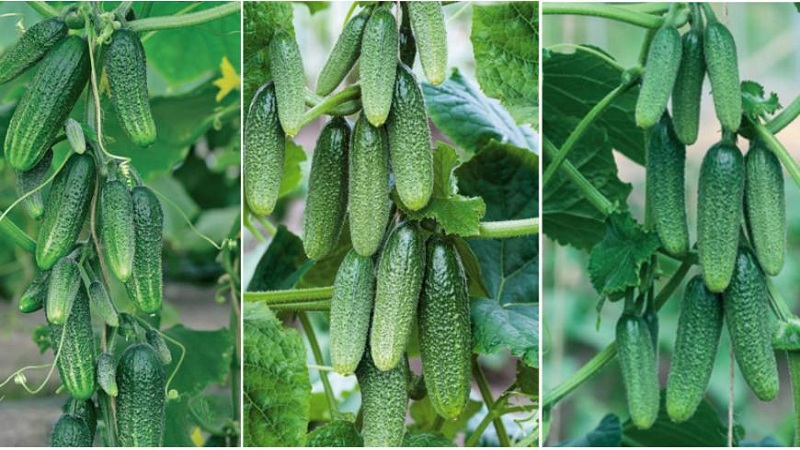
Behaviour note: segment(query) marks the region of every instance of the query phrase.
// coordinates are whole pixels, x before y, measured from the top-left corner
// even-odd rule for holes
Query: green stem
[[[473,376],[488,410],[488,414],[493,416],[493,423],[496,431],[500,446],[503,447],[510,447],[509,438],[501,417],[495,415],[494,413],[495,409],[499,407],[499,403],[494,400],[486,378],[482,371],[476,358],[473,358]]]
[[[289,312],[310,311],[308,312],[317,311],[321,312],[330,310],[330,300],[324,300],[320,301],[301,301],[294,303],[289,303],[273,305],[269,305],[269,308],[274,311],[285,311]]]
[[[618,21],[645,28],[659,28],[664,22],[664,18],[638,12],[634,10],[609,5],[599,4],[571,3],[546,3],[542,5],[542,15],[565,14],[599,17]]]
[[[645,66],[648,53],[649,53],[649,48],[653,38],[657,30],[653,29],[647,30],[647,32],[640,48],[640,51],[637,60],[639,65]]]
[[[128,24],[130,29],[137,32],[172,29],[190,27],[219,19],[240,12],[240,2],[230,2],[213,8],[180,16],[164,16],[148,18],[133,21]]]
[[[647,14],[660,15],[666,13],[671,8],[671,3],[637,3],[633,4],[629,4],[619,5],[619,7],[627,10],[634,11],[640,13]]]
[[[800,187],[800,167],[787,150],[780,142],[773,133],[768,130],[764,125],[756,121],[753,125],[758,135],[772,152],[776,155],[796,184]]]
[[[776,134],[792,122],[800,113],[800,96],[798,96],[765,126],[772,134]]]
[[[45,18],[57,17],[60,14],[56,10],[45,2],[36,0],[38,1],[28,1],[27,4],[39,14]]]
[[[324,361],[320,347],[316,337],[314,329],[305,312],[300,312],[298,316],[307,338],[313,354],[316,364],[320,366],[324,366]],[[336,402],[327,372],[319,370],[318,372],[326,395],[331,418],[336,418],[337,415]]]
[[[325,114],[334,109],[346,103],[360,98],[361,92],[360,86],[356,84],[357,85],[352,85],[326,98],[305,113],[303,121],[303,127],[316,119],[320,116]]]
[[[525,219],[489,222],[481,222],[479,225],[479,238],[499,239],[538,234],[539,230],[540,222],[539,218],[533,218],[529,219]]]
[[[35,253],[36,242],[31,238],[15,224],[11,221],[9,217],[6,217],[2,220],[0,220],[0,234],[5,236],[8,239],[29,253]],[[0,211],[1,216],[2,211]]]
[[[775,285],[771,278],[767,277],[766,280],[767,287],[770,299],[770,304],[775,314],[780,321],[786,321],[793,316],[793,314]]]
[[[133,2],[131,1],[122,1],[115,9],[114,11],[117,16],[123,19],[124,19],[131,7]]]
[[[333,286],[326,286],[328,287],[297,289],[279,290],[256,292],[245,292],[243,295],[245,302],[263,302],[270,306],[292,303],[297,303],[301,301],[330,300],[333,294]]]
[[[800,446],[800,352],[796,351],[787,351],[787,358],[793,395],[794,409],[794,435],[792,445],[794,447]]]
[[[277,229],[266,217],[256,216],[255,215],[256,218],[259,222],[271,236],[275,236],[277,233]]]
[[[561,170],[581,191],[586,197],[589,202],[605,215],[609,215],[614,212],[616,208],[613,203],[609,200],[583,176],[583,174],[568,161],[563,161]],[[543,147],[545,155],[549,158],[554,159],[558,151],[552,142],[543,136]]]

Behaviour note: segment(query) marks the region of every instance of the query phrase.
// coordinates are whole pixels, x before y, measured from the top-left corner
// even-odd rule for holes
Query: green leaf
[[[159,197],[164,215],[164,238],[171,243],[180,245],[180,240],[183,236],[183,231],[187,228],[186,221],[183,217],[180,212],[183,212],[190,220],[194,220],[200,213],[200,208],[191,197],[181,183],[173,177],[165,174],[152,179],[148,182],[148,186],[160,195]],[[161,196],[165,197],[175,204],[174,206],[166,202]]]
[[[47,325],[40,325],[35,328],[32,334],[32,340],[37,346],[40,352],[40,354],[44,354],[49,348],[51,348],[50,329]]]
[[[474,351],[479,354],[493,354],[508,349],[513,356],[518,356],[527,366],[538,368],[539,335],[538,328],[539,321],[538,304],[534,303],[501,305],[492,300],[484,299],[471,299],[471,315],[473,331],[473,341]]]
[[[354,423],[346,420],[336,420],[327,424],[312,431],[308,436],[305,446],[308,447],[364,447],[363,439],[357,430]]]
[[[291,289],[312,266],[313,262],[306,257],[301,239],[289,231],[282,223],[269,246],[258,262],[255,270],[247,289],[249,291],[260,291],[286,289]]]
[[[283,169],[279,193],[279,198],[284,197],[294,191],[301,184],[302,176],[301,163],[305,162],[307,158],[304,149],[291,140],[287,140],[285,146],[284,164]]]
[[[656,233],[646,231],[633,219],[629,213],[615,213],[608,218],[605,238],[592,249],[589,261],[589,273],[593,286],[603,297],[623,292],[629,287],[634,287],[640,284],[639,278],[641,265],[646,261],[656,252],[660,245],[660,241]]]
[[[188,409],[193,421],[200,429],[214,435],[224,435],[225,431],[224,427],[230,424],[233,413],[230,394],[199,394],[189,399],[188,404]]]
[[[203,391],[209,385],[223,383],[227,380],[234,351],[233,336],[228,328],[223,328],[213,331],[193,330],[179,324],[162,331],[166,335],[182,344],[186,350],[185,356],[169,387],[176,390],[181,394],[193,395]],[[170,365],[165,366],[166,374],[172,374],[180,359],[175,357]],[[168,346],[173,355],[180,355],[180,349],[172,343],[167,340]]]
[[[441,435],[436,433],[417,433],[411,432],[405,434],[402,444],[402,447],[456,447],[455,443]]]
[[[190,395],[186,394],[181,394],[175,399],[169,400],[166,405],[166,418],[163,445],[171,447],[191,447],[195,445],[192,441],[189,430],[191,425],[188,404]]]
[[[423,82],[422,87],[426,102],[428,114],[436,127],[446,135],[458,146],[471,153],[477,153],[491,140],[510,143],[518,147],[533,150],[537,148],[535,134],[530,127],[519,127],[508,112],[495,100],[489,99],[455,69],[449,79],[436,87]]]
[[[758,121],[762,119],[766,120],[778,110],[783,107],[779,102],[777,94],[773,92],[766,99],[764,88],[758,83],[746,80],[741,82],[743,110],[745,115],[753,121]]]
[[[536,109],[538,102],[538,2],[510,2],[497,5],[475,6],[473,12],[471,37],[476,65],[476,74],[483,91],[488,95],[499,99],[518,123],[537,124]]]
[[[411,430],[427,432],[434,430],[434,426],[437,419],[437,415],[427,396],[421,400],[413,402],[410,408],[410,415],[414,422]],[[482,403],[470,399],[461,414],[455,419],[446,421],[440,431],[441,435],[446,439],[454,439],[458,433],[464,430],[470,418],[480,411]]]
[[[773,334],[773,348],[777,350],[796,351],[800,350],[800,318],[794,317],[790,317],[787,319],[778,321],[777,326]]]
[[[688,421],[678,424],[674,423],[668,416],[665,406],[663,391],[658,418],[654,425],[648,430],[638,430],[629,419],[623,425],[623,436],[627,446],[656,447],[727,447],[727,427],[722,422],[717,411],[705,400],[700,404],[695,414]],[[734,446],[737,446],[743,432],[740,428],[738,433],[734,432]]]
[[[302,339],[296,330],[284,327],[265,305],[245,303],[243,307],[244,325],[243,373],[244,377],[244,394],[243,437],[245,446],[303,446],[308,425],[309,403],[311,388],[306,362],[306,352]]]
[[[519,387],[521,391],[535,398],[538,398],[539,388],[539,372],[538,368],[534,368],[526,365],[519,361],[517,361],[516,374],[516,385]]]
[[[555,446],[564,447],[620,447],[622,442],[622,427],[618,417],[612,414],[607,414],[601,421],[596,428],[583,437],[557,443]]]

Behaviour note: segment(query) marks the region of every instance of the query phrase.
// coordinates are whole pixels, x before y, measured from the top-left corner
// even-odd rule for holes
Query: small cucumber
[[[707,71],[711,85],[716,114],[724,131],[736,132],[741,124],[742,105],[740,81],[736,46],[733,37],[728,29],[721,23],[715,20],[709,20],[704,32],[704,54]]]
[[[100,190],[98,201],[99,237],[101,242],[106,263],[111,273],[120,281],[124,282],[128,280],[132,271],[135,248],[135,235],[133,215],[133,203],[131,195],[126,185],[119,180],[106,181]]]
[[[352,18],[343,29],[318,77],[316,87],[316,93],[321,96],[325,96],[334,91],[345,78],[359,58],[361,47],[362,34],[371,13],[371,9],[365,9],[360,13]]]
[[[156,351],[163,365],[169,365],[172,361],[172,356],[165,340],[156,330],[148,329],[145,334],[145,338],[148,344],[152,346]]]
[[[650,128],[658,122],[665,110],[676,79],[681,60],[682,49],[680,33],[673,25],[664,25],[658,29],[651,42],[648,52],[646,63],[646,70],[637,102],[635,112],[636,125],[643,128]]]
[[[49,276],[50,272],[40,272],[25,290],[21,296],[18,303],[19,309],[22,313],[32,313],[43,308],[46,300],[49,287]]]
[[[399,44],[399,49],[400,59],[402,63],[410,67],[413,67],[416,56],[416,43],[411,26],[410,19],[410,15],[408,9],[409,2],[401,2],[402,18],[398,36]]]
[[[68,28],[60,18],[53,18],[39,22],[32,26],[13,44],[0,55],[0,84],[8,82],[28,69],[44,57],[47,52],[67,36]]]
[[[110,326],[115,327],[119,327],[119,320],[118,313],[105,286],[101,281],[96,280],[91,282],[88,288],[88,293],[90,300],[90,310]]]
[[[49,446],[54,447],[91,447],[93,443],[92,433],[85,421],[77,415],[71,414],[62,414],[53,427],[50,437]]]
[[[270,214],[274,209],[279,196],[284,164],[285,136],[278,117],[278,111],[274,83],[270,82],[259,89],[254,96],[248,111],[245,128],[244,145],[244,193],[249,209],[258,216],[264,216]]]
[[[435,1],[425,2],[419,1],[408,2],[408,10],[412,28],[424,73],[428,82],[434,85],[440,84],[446,79],[447,63],[447,35],[441,1]]]
[[[364,257],[352,250],[345,257],[338,270],[335,279],[333,296],[331,301],[330,318],[331,361],[334,369],[338,374],[349,375],[354,373],[365,351],[374,297],[375,283],[372,258]]]
[[[302,58],[295,38],[285,31],[279,31],[274,34],[270,43],[269,50],[270,67],[273,77],[278,108],[278,116],[284,132],[291,137],[296,136],[302,126],[305,104],[305,96],[306,84]]]
[[[145,186],[136,186],[132,191],[134,225],[136,241],[136,248],[131,276],[125,285],[128,294],[138,309],[146,313],[154,313],[160,310],[163,298],[162,261],[162,247],[164,215],[159,201],[153,192]]]
[[[73,258],[65,257],[58,261],[51,271],[49,279],[49,284],[45,303],[47,320],[52,324],[63,325],[67,320],[82,284],[81,279],[80,269],[77,262]]]
[[[675,132],[679,140],[686,145],[690,145],[697,141],[699,125],[703,82],[705,77],[705,63],[703,51],[703,35],[701,30],[693,29],[683,35],[682,40],[682,55],[677,77],[672,92],[672,109]]]
[[[646,185],[656,230],[664,248],[672,255],[683,255],[689,248],[689,238],[685,201],[685,163],[686,153],[684,145],[680,142],[675,134],[669,115],[665,113],[657,125],[653,127],[648,146],[646,169]]]
[[[766,148],[765,144],[759,140],[753,140],[745,159],[746,173],[745,193],[746,199],[747,217],[750,230],[750,235],[760,264],[766,274],[772,276],[778,275],[783,267],[787,236],[786,227],[786,212],[784,182],[781,164],[773,152]]]
[[[127,348],[120,358],[117,368],[117,378],[118,394],[116,398],[117,412],[117,435],[119,446],[132,447],[161,447],[164,432],[166,395],[165,390],[166,377],[160,360],[155,350],[148,344],[134,344]]]
[[[616,331],[616,339],[618,350],[618,356],[625,388],[629,411],[633,424],[640,429],[647,429],[651,427],[658,416],[659,404],[659,385],[657,373],[657,363],[651,337],[647,325],[642,318],[628,313],[624,313],[617,322]]]
[[[101,389],[107,394],[112,397],[116,397],[118,394],[118,388],[116,380],[116,363],[112,354],[104,352],[98,356],[97,373],[97,382]]]
[[[392,106],[393,89],[395,84],[396,70],[398,54],[398,37],[397,24],[395,18],[387,8],[381,7],[374,11],[367,23],[363,33],[360,63],[360,77],[363,111],[370,123],[375,126],[380,126],[386,121]]]
[[[25,172],[17,172],[17,192],[20,197],[39,187],[51,166],[53,155],[53,151],[47,151],[40,161],[30,170]],[[45,212],[42,190],[40,189],[25,198],[23,204],[27,212],[33,219],[37,220],[41,219]]]
[[[79,400],[70,397],[62,407],[62,412],[66,414],[73,414],[84,420],[88,427],[93,441],[97,426],[97,411],[93,399]]]
[[[56,364],[63,384],[72,397],[81,400],[90,398],[95,390],[96,371],[95,352],[95,342],[92,327],[88,296],[81,286],[73,303],[69,317],[64,325],[55,324],[49,321],[50,329],[51,346],[54,352],[58,354]]]
[[[397,447],[401,446],[406,430],[405,425],[405,419],[408,400],[406,388],[406,375],[403,365],[398,365],[392,369],[386,371],[378,370],[367,351],[360,363],[356,372],[361,391],[362,401],[363,424],[361,431],[365,447]]]

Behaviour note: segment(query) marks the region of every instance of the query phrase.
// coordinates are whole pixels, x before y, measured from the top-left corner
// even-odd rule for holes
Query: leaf
[[[405,434],[402,444],[402,447],[456,447],[455,443],[441,435],[434,433],[418,433],[410,432]]]
[[[534,398],[538,398],[539,386],[539,369],[527,366],[520,361],[517,361],[516,372],[516,384],[522,392],[526,393]]]
[[[302,147],[298,145],[293,141],[287,140],[285,144],[285,149],[284,162],[281,182],[279,192],[279,198],[284,197],[293,192],[301,184],[302,176],[301,163],[305,162],[307,158],[305,152]]]
[[[479,354],[491,354],[508,349],[513,356],[518,356],[527,366],[538,368],[539,335],[538,328],[539,321],[538,303],[500,305],[493,300],[483,299],[471,299],[471,315],[473,330],[473,341],[474,351]]]
[[[248,105],[259,86],[272,79],[269,67],[268,46],[276,30],[285,29],[293,33],[293,10],[291,2],[246,2],[243,9],[244,18],[243,38],[244,74],[244,92],[243,101]]]
[[[32,340],[37,346],[40,352],[40,354],[44,354],[49,348],[51,348],[50,329],[47,325],[40,325],[35,328],[32,334]]]
[[[533,125],[537,123],[536,110],[538,103],[538,2],[510,2],[497,5],[474,6],[473,11],[471,38],[475,59],[477,77],[483,91],[488,95],[499,99],[518,123],[527,123]]]
[[[565,441],[555,444],[555,446],[562,447],[620,447],[622,443],[622,427],[618,417],[612,414],[607,414],[601,421],[595,429],[589,432],[586,436],[576,439]]]
[[[305,255],[301,239],[289,231],[283,224],[278,226],[278,230],[266,251],[259,260],[247,289],[249,291],[260,291],[286,289],[291,289],[314,264]]]
[[[196,445],[191,437],[190,430],[191,423],[189,419],[189,408],[188,403],[190,396],[187,394],[180,394],[178,398],[167,401],[166,408],[166,417],[163,444],[169,447],[193,447]]]
[[[800,350],[800,318],[794,317],[789,317],[788,319],[777,321],[777,327],[773,333],[773,338],[772,345],[775,350],[797,351]]]
[[[643,230],[641,226],[633,219],[629,213],[617,213],[610,216],[607,221],[606,236],[592,249],[589,260],[589,273],[593,286],[603,296],[624,292],[629,287],[634,287],[640,284],[639,278],[641,265],[651,257],[660,246],[660,241],[656,233]]]
[[[765,93],[764,88],[758,83],[746,80],[741,82],[743,111],[745,115],[753,121],[760,121],[760,119],[766,120],[778,110],[783,107],[779,102],[777,94],[773,92],[766,98],[764,97]]]
[[[239,90],[241,86],[241,81],[239,75],[226,56],[222,60],[220,67],[221,76],[212,83],[220,89],[215,98],[217,102],[222,101],[229,93],[235,90]]]
[[[309,405],[311,388],[306,362],[306,352],[302,339],[296,330],[283,327],[271,311],[263,305],[247,303],[243,304],[244,327],[243,371],[244,383],[244,394],[243,437],[245,446],[303,446],[308,425]]]
[[[363,439],[357,430],[353,422],[345,420],[335,420],[323,426],[315,429],[308,435],[305,445],[307,447],[364,447]]]
[[[438,417],[432,405],[428,396],[420,400],[412,403],[410,409],[410,415],[414,422],[411,430],[421,431],[425,432],[434,430],[435,424]],[[454,439],[458,433],[464,430],[470,418],[480,411],[482,404],[483,403],[469,399],[462,413],[457,418],[445,421],[440,431],[441,435],[446,439]]]
[[[678,424],[674,423],[668,416],[665,406],[664,396],[662,391],[659,414],[655,423],[649,430],[638,430],[629,419],[623,425],[623,437],[627,446],[656,447],[727,447],[727,426],[721,422],[718,414],[709,403],[705,400],[700,404],[695,414],[688,421]],[[734,433],[734,446],[738,445],[738,433]]]
[[[491,140],[512,144],[518,147],[535,150],[537,140],[531,128],[517,126],[510,114],[495,100],[488,98],[482,93],[455,68],[449,79],[436,87],[423,82],[422,87],[426,102],[428,114],[435,125],[458,146],[471,153],[477,153]]]
[[[184,359],[170,384],[169,388],[177,390],[181,394],[193,395],[203,391],[209,385],[223,383],[227,380],[234,351],[233,336],[228,328],[211,331],[193,330],[179,324],[162,331],[166,335],[182,344],[186,350]],[[180,359],[174,357],[172,363],[165,367],[166,374],[172,374]],[[167,341],[172,355],[180,355],[180,349],[172,343]]]
[[[204,431],[214,435],[225,435],[224,427],[230,424],[233,411],[230,395],[216,394],[199,394],[188,400],[188,410],[194,423]]]

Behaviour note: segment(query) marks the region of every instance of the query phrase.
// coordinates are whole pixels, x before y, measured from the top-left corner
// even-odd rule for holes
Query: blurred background
[[[557,246],[543,235],[542,345],[543,361],[542,381],[544,393],[566,379],[614,339],[614,328],[621,311],[621,303],[606,303],[598,318],[596,307],[599,296],[590,283],[587,272],[588,254],[573,248]],[[775,91],[784,107],[800,94],[800,14],[793,3],[718,3],[713,6],[719,18],[730,28],[737,45],[741,80],[754,80],[763,85],[767,94]],[[605,414],[614,413],[624,421],[628,416],[618,363],[614,360],[553,409],[548,444],[585,435],[596,427]],[[590,44],[605,50],[626,68],[635,64],[645,32],[642,28],[603,19],[574,16],[543,15],[541,39],[544,49],[559,43]],[[760,402],[750,391],[737,369],[734,391],[735,421],[746,425],[747,441],[757,441],[771,435],[784,445],[790,444],[793,431],[792,398],[785,358],[778,356],[782,390],[777,399],[769,403]],[[784,173],[786,189],[788,248],[784,269],[774,280],[784,298],[795,313],[800,313],[800,219],[800,188]],[[701,161],[706,150],[721,138],[714,112],[709,83],[706,77],[701,117],[701,131],[698,141],[687,149],[686,187],[688,216],[691,242],[696,240],[696,217],[697,183]],[[683,294],[682,285],[660,312],[660,377],[662,388],[665,387],[677,324],[679,301]],[[729,347],[727,334],[724,330],[707,397],[726,423],[729,388]],[[643,221],[645,169],[615,152],[620,179],[634,186],[628,202],[634,217]],[[796,159],[800,159],[800,121],[796,121],[777,135]],[[663,274],[670,275],[678,266],[662,264]],[[743,152],[747,147],[747,141],[740,139],[738,146]],[[695,268],[686,279],[696,274]]]

